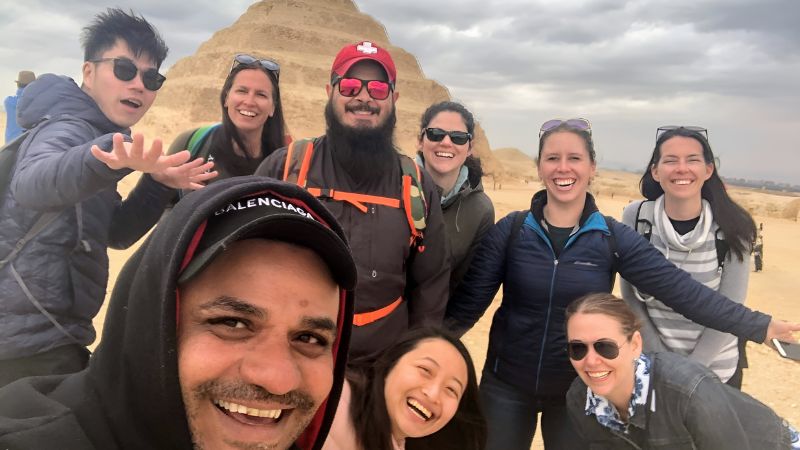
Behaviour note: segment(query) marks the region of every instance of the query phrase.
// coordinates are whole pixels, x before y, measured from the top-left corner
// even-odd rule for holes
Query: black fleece
[[[222,180],[185,197],[125,265],[116,282],[107,314],[101,343],[85,371],[71,375],[21,379],[0,390],[0,449],[7,449],[158,449],[193,449],[178,378],[176,325],[177,321],[176,300],[177,279],[182,261],[198,228],[216,210],[245,195],[268,191],[281,195],[298,192],[295,187],[264,178],[251,176]],[[341,295],[339,333],[334,349],[335,361],[333,390],[297,444],[300,449],[320,449],[325,439],[339,398],[343,381],[353,308],[352,290]],[[301,199],[346,242],[343,232],[329,212],[303,190]]]

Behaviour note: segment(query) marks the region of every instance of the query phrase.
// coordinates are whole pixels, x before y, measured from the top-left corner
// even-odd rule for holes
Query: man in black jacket
[[[184,198],[127,263],[116,282],[105,321],[103,338],[87,369],[72,375],[24,378],[0,389],[0,448],[25,449],[54,448],[69,450],[278,448],[319,449],[326,437],[342,387],[352,316],[356,268],[340,225],[315,198],[297,186],[255,177],[222,180]]]

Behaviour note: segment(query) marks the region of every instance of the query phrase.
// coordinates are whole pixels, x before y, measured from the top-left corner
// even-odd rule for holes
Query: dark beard
[[[356,185],[363,186],[373,184],[386,177],[384,175],[395,168],[397,151],[394,147],[393,138],[394,129],[396,124],[396,115],[394,107],[384,123],[375,128],[353,128],[342,124],[335,115],[330,98],[325,109],[325,115],[327,127],[326,136],[337,161],[347,172]]]

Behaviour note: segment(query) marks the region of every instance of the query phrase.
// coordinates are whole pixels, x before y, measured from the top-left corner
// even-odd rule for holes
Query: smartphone
[[[783,342],[773,338],[772,342],[778,352],[782,357],[795,360],[800,361],[800,343],[793,343]]]

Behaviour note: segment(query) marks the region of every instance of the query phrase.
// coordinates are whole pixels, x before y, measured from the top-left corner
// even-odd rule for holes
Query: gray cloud
[[[441,0],[357,0],[358,7],[384,24],[393,43],[416,55],[426,75],[448,86],[453,96],[467,104],[481,121],[494,147],[515,146],[530,152],[536,147],[534,130],[548,117],[584,115],[593,121],[602,162],[639,168],[638,155],[649,152],[655,127],[664,123],[704,125],[711,129],[712,143],[724,160],[724,173],[741,177],[769,177],[800,184],[800,154],[793,135],[800,122],[800,28],[795,24],[800,14],[800,1],[791,0],[588,0],[577,3],[551,0]],[[79,30],[107,4],[98,0],[75,2],[36,0],[5,5],[0,15],[0,93],[11,94],[16,71],[24,68],[77,75],[80,65]],[[233,23],[246,9],[251,1],[188,0],[184,2],[136,1],[133,8],[159,27],[171,49],[166,65],[193,53],[212,33]]]

